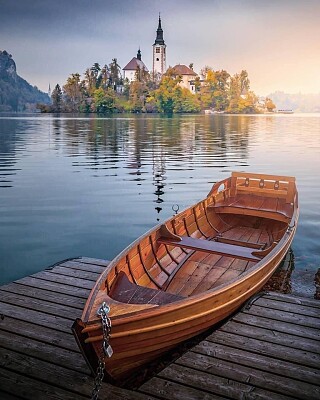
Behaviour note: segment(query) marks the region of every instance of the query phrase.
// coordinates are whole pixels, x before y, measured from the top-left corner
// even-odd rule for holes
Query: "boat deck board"
[[[248,309],[244,309],[223,325],[135,391],[123,389],[104,383],[100,393],[100,399],[175,400],[190,399],[316,399],[320,398],[320,301],[272,293],[258,298]],[[74,318],[79,317],[91,287],[108,262],[84,257],[62,262],[50,269],[0,287],[0,399],[89,399],[94,382],[70,331]]]

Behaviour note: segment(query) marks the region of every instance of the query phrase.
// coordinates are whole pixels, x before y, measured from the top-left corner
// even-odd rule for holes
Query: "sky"
[[[52,89],[58,82],[62,87],[71,73],[82,73],[96,62],[101,65],[108,64],[116,57],[122,69],[136,54],[140,46],[142,58],[148,68],[152,68],[152,45],[155,40],[160,11],[165,42],[167,46],[167,66],[193,63],[195,72],[199,72],[206,65],[216,70],[225,69],[232,75],[244,69],[248,71],[252,91],[263,96],[278,90],[288,93],[320,93],[320,0],[109,0],[0,0],[0,50],[7,50],[16,62],[18,74],[45,92],[50,84]]]

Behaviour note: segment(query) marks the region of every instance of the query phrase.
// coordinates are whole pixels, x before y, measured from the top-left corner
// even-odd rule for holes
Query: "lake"
[[[300,218],[297,232],[292,247],[294,258],[294,270],[291,277],[292,293],[312,297],[315,292],[314,277],[320,263],[320,114],[264,115],[243,116],[221,115],[186,115],[167,117],[156,115],[137,115],[102,117],[92,116],[74,117],[70,115],[59,116],[38,114],[5,116],[1,114],[0,122],[0,285],[39,271],[61,260],[82,255],[95,258],[111,259],[133,240],[156,224],[174,214],[173,208],[183,209],[206,196],[214,182],[229,176],[232,170],[296,176],[299,193]]]

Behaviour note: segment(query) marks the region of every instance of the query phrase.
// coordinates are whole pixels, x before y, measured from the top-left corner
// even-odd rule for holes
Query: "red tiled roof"
[[[139,66],[141,70],[143,69],[148,72],[148,70],[143,61],[142,61],[135,57],[133,57],[131,61],[122,69],[125,70],[131,70],[135,71],[137,68]]]
[[[197,74],[191,69],[185,65],[178,64],[173,67],[173,69],[177,75],[188,75],[197,76]]]

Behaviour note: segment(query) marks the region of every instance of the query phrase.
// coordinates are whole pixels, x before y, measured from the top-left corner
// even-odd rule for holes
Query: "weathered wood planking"
[[[75,318],[80,316],[85,301],[96,279],[108,263],[106,261],[86,258],[81,258],[63,262],[47,270],[19,280],[10,284],[0,287],[0,399],[86,399],[90,398],[93,385],[93,379],[71,332],[71,326]],[[104,383],[101,392],[101,399],[132,399],[142,400],[153,399],[153,396],[117,388]]]
[[[166,400],[231,398],[236,399],[288,399],[315,400],[320,398],[320,303],[315,300],[274,293],[259,297],[249,309],[244,309],[181,357],[139,388],[140,392],[153,395]]]
[[[238,313],[230,320],[135,391],[120,389],[105,383],[100,393],[100,399],[131,400],[161,399],[165,400],[256,399],[320,399],[320,301],[272,293],[258,298],[251,307]],[[74,318],[80,315],[82,308],[96,277],[108,265],[106,261],[87,258],[64,261],[51,269],[0,287],[0,399],[90,399],[93,380],[75,341],[70,328]]]

